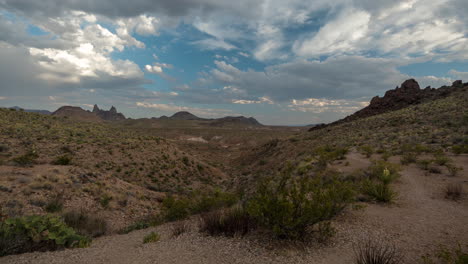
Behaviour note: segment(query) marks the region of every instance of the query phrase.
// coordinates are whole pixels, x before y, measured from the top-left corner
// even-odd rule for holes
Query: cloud
[[[365,107],[369,104],[368,101],[342,100],[331,100],[324,98],[308,98],[304,100],[295,100],[294,98],[288,106],[291,110],[296,111],[316,113],[332,112],[349,114],[354,112]]]
[[[465,81],[468,81],[468,72],[463,72],[452,69],[452,70],[449,71],[449,74],[453,76],[458,79],[461,79]]]
[[[199,46],[202,49],[211,50],[215,50],[219,49],[224,50],[231,50],[236,49],[236,46],[233,45],[226,42],[226,41],[218,39],[208,38],[210,39],[205,39],[192,42],[192,44]]]
[[[329,22],[310,38],[300,41],[296,41],[292,48],[296,54],[315,57],[316,56],[331,54],[338,52],[342,53],[346,53],[353,50],[355,45],[367,35],[371,15],[364,11],[352,9],[345,9],[337,18]]]

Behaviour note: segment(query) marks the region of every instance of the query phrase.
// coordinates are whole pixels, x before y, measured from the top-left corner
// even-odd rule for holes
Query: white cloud
[[[147,71],[148,72],[156,74],[159,74],[163,72],[162,67],[156,65],[152,66],[150,65],[146,65],[145,68]]]
[[[259,100],[232,100],[232,103],[237,104],[262,104],[260,103],[274,104],[274,102],[270,99],[267,97],[261,97],[257,99]]]
[[[219,49],[224,50],[231,50],[236,49],[236,46],[233,45],[223,40],[210,38],[209,39],[205,39],[192,42],[193,44],[198,46],[202,49],[211,50],[215,50]]]
[[[336,19],[329,22],[324,26],[311,38],[295,42],[293,49],[299,55],[316,57],[320,55],[331,54],[336,52],[345,53],[354,49],[354,45],[363,38],[365,37],[368,30],[371,15],[364,11],[353,9],[345,9]]]
[[[333,112],[342,113],[346,113],[350,114],[368,105],[368,101],[341,100],[332,100],[324,98],[308,98],[304,100],[299,100],[293,99],[288,106],[291,110],[296,111],[316,113]]]

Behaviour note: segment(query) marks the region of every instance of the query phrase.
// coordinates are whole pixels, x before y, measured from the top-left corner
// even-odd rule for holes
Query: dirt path
[[[314,263],[327,264],[352,263],[353,255],[352,244],[368,237],[378,237],[388,241],[392,241],[405,253],[405,263],[418,263],[421,256],[436,249],[439,244],[454,245],[458,242],[468,243],[468,198],[458,202],[446,200],[443,192],[447,182],[463,182],[466,191],[468,187],[468,169],[463,170],[457,177],[451,177],[444,174],[426,174],[414,165],[404,167],[401,177],[394,187],[400,195],[394,205],[369,204],[363,210],[350,210],[338,218],[335,224],[338,231],[336,237],[326,246],[313,245],[303,250],[281,248],[269,249],[264,244],[252,238],[242,239],[231,239],[220,237],[207,237],[197,232],[196,221],[191,221],[191,231],[177,238],[171,238],[170,224],[151,229],[136,231],[126,235],[115,235],[96,239],[90,248],[41,253],[31,253],[0,258],[0,263],[173,263]],[[348,160],[351,167],[361,167],[368,164],[367,159],[353,152]],[[142,244],[143,237],[154,230],[161,234],[161,241],[150,244]],[[468,164],[468,156],[456,158],[458,166]]]

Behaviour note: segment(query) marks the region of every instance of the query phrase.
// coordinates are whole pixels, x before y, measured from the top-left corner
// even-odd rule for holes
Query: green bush
[[[232,206],[239,200],[236,194],[228,193],[217,190],[213,192],[212,191],[204,192],[195,192],[191,194],[187,197],[180,197],[176,199],[172,196],[169,196],[163,200],[163,214],[166,221],[174,221],[184,219],[190,215],[195,214],[206,212],[218,209]]]
[[[377,182],[370,180],[365,180],[363,183],[363,193],[367,195],[378,202],[388,203],[393,201],[396,196],[396,194],[391,188],[389,184],[386,184],[382,182]]]
[[[174,221],[183,219],[187,218],[190,214],[190,204],[188,200],[189,199],[176,199],[172,196],[169,196],[163,200],[163,214],[166,221]]]
[[[64,223],[59,217],[48,215],[43,216],[36,215],[16,218],[9,218],[0,222],[0,256],[36,251],[56,250],[63,248],[85,247],[89,246],[91,240],[84,236],[79,235],[71,228]]]
[[[461,145],[456,145],[452,146],[452,151],[453,153],[458,155],[461,154],[468,154],[468,144],[463,144]]]
[[[51,163],[54,165],[70,165],[71,163],[72,158],[70,156],[66,155],[63,155],[58,157]]]
[[[160,235],[158,233],[152,232],[151,233],[145,236],[143,240],[143,243],[153,243],[159,241],[160,237]]]
[[[267,180],[259,184],[256,192],[252,199],[248,202],[247,209],[250,215],[256,219],[259,224],[271,230],[278,238],[285,239],[304,239],[308,233],[308,227],[330,219],[343,210],[353,199],[354,193],[349,183],[338,180],[334,178],[325,180],[321,177],[310,178],[308,177],[292,177],[290,172],[285,172],[279,181]]]
[[[394,180],[400,177],[399,173],[401,169],[399,165],[380,160],[376,161],[373,161],[371,165],[368,167],[367,172],[370,179],[378,179],[384,181],[389,181],[386,183],[389,183]]]
[[[436,155],[433,161],[436,164],[440,166],[444,166],[450,163],[451,163],[451,159],[448,157],[442,154],[438,154],[440,155]]]

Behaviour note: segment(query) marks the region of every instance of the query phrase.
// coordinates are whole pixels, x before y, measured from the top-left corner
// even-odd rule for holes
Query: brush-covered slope
[[[426,102],[401,109],[337,124],[308,132],[303,133],[285,140],[273,140],[268,143],[256,148],[239,159],[241,166],[247,166],[244,170],[245,174],[267,174],[282,168],[287,162],[299,163],[305,158],[316,155],[316,150],[320,147],[326,145],[359,149],[363,147],[379,153],[401,154],[402,149],[414,147],[420,145],[450,151],[454,148],[466,148],[468,141],[468,86],[460,87],[445,98],[426,101]]]
[[[67,118],[0,109],[0,186],[0,205],[12,215],[20,215],[32,213],[44,213],[44,207],[50,199],[58,195],[62,196],[67,208],[81,209],[117,216],[112,223],[117,225],[128,222],[157,209],[162,197],[167,193],[181,193],[212,186],[219,186],[219,182],[224,178],[224,174],[218,170],[185,153],[164,139],[135,130],[121,128],[108,124],[81,122]]]

